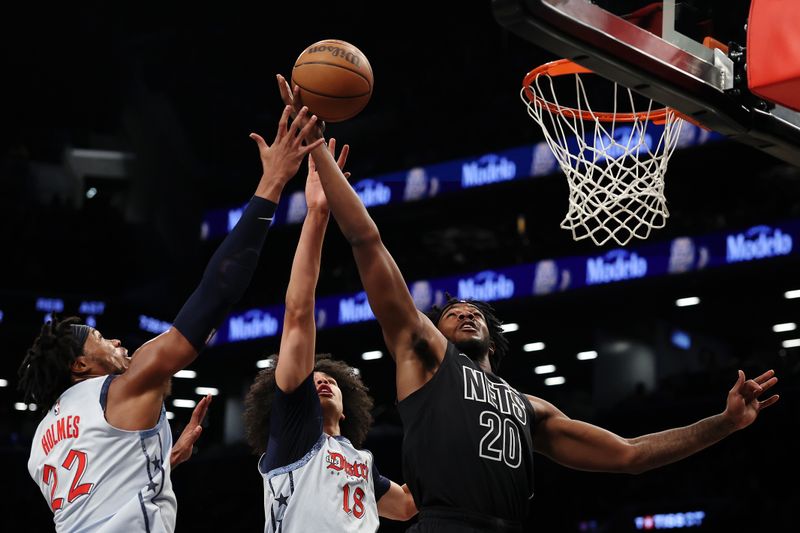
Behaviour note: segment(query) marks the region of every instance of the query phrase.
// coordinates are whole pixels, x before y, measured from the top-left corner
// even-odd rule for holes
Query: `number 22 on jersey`
[[[67,497],[67,503],[71,503],[80,496],[91,493],[94,483],[81,483],[82,477],[88,464],[88,459],[86,453],[75,449],[69,451],[67,457],[60,467],[69,471],[74,471],[72,478],[72,482]],[[63,508],[64,504],[64,497],[56,498],[55,496],[58,484],[58,472],[57,468],[46,463],[43,468],[43,480],[44,484],[50,486],[50,502],[53,512],[57,511]]]

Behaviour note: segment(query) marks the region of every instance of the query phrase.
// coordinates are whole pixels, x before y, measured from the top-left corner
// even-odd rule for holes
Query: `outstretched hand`
[[[202,432],[202,423],[212,399],[212,395],[206,395],[197,405],[194,410],[190,420],[173,446],[170,453],[170,464],[173,469],[190,458],[192,454],[194,444],[197,442]]]
[[[308,110],[304,107],[299,110],[295,119],[289,125],[289,118],[292,111],[291,107],[287,105],[284,110],[279,122],[277,134],[272,145],[268,145],[262,136],[251,132],[250,137],[258,144],[262,166],[262,176],[255,194],[268,199],[277,203],[284,186],[297,172],[304,157],[318,146],[324,143],[324,139],[320,138],[304,145],[304,140],[316,126],[316,117],[307,118]]]
[[[295,86],[293,90],[285,78],[281,74],[277,74],[276,76],[282,101],[286,105],[291,107],[291,114],[292,118],[297,117],[303,107],[299,86]],[[317,139],[322,138],[325,130],[325,121],[318,120],[316,127],[309,131],[312,135],[307,139]]]
[[[773,395],[762,401],[758,398],[778,382],[778,378],[774,376],[774,371],[770,370],[753,379],[745,380],[745,373],[739,369],[737,381],[728,394],[725,414],[733,425],[735,430],[743,429],[753,423],[761,410],[772,405],[778,401],[780,395]]]
[[[306,198],[306,203],[309,210],[316,209],[326,211],[328,210],[328,203],[321,184],[319,175],[317,171],[313,156],[309,155],[308,166],[308,173],[305,192]],[[349,178],[350,173],[343,170],[349,153],[349,145],[345,144],[342,148],[337,161],[338,168],[343,171],[346,178]],[[335,159],[336,144],[336,140],[332,137],[328,143],[328,150]]]

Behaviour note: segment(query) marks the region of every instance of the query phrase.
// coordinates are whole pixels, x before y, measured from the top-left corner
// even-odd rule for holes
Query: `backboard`
[[[718,2],[703,0],[665,0],[661,2],[642,0],[491,0],[495,19],[510,31],[561,58],[570,59],[601,76],[617,82],[655,101],[678,110],[706,127],[800,167],[800,113],[757,97],[747,90],[745,58],[746,28],[749,0]],[[709,48],[702,43],[708,35],[721,42],[728,50]],[[644,22],[635,16],[657,7]]]

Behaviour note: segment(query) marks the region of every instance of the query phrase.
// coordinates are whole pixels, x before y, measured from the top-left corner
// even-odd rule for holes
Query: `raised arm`
[[[291,109],[287,106],[282,114],[275,139],[271,147],[257,134],[250,135],[259,145],[263,169],[262,177],[255,192],[237,225],[223,241],[210,260],[198,287],[186,302],[169,330],[141,346],[134,355],[128,370],[114,381],[109,389],[106,416],[110,423],[122,429],[141,429],[152,427],[158,419],[163,398],[170,379],[174,373],[191,363],[202,349],[215,329],[246,290],[258,262],[261,249],[283,187],[296,173],[303,158],[323,141],[303,145],[303,136],[315,127],[315,120],[305,121],[305,110],[289,125]],[[300,131],[303,123],[306,131]]]
[[[358,270],[371,308],[381,326],[386,344],[397,365],[397,394],[400,401],[426,383],[436,370],[445,353],[446,340],[426,316],[417,310],[404,279],[394,260],[384,245],[377,227],[359,198],[337,165],[332,155],[323,147],[317,146],[312,152],[331,211],[344,236],[351,245]],[[279,75],[278,82],[285,103],[292,103],[295,96],[289,92],[285,79]],[[310,143],[317,139],[321,132],[316,127],[306,139]],[[431,358],[420,358],[419,353],[429,354]]]
[[[296,250],[286,294],[286,307],[278,361],[275,373],[276,382],[282,391],[289,393],[295,390],[313,370],[315,362],[315,291],[319,275],[322,247],[329,216],[328,205],[315,166],[313,157],[309,156],[308,163],[309,170],[305,190],[307,213]],[[344,145],[337,163],[339,168],[343,168],[349,151],[349,145]],[[335,154],[335,139],[329,139],[328,148],[331,154]]]
[[[569,418],[551,404],[535,397],[529,396],[537,417],[537,423],[534,435],[534,449],[562,465],[581,470],[636,474],[678,461],[711,446],[736,431],[745,428],[754,422],[760,411],[778,401],[779,395],[774,395],[761,402],[758,397],[778,382],[771,369],[755,379],[747,380],[740,369],[737,381],[728,394],[726,408],[722,413],[705,418],[693,424],[633,438],[624,438],[602,428]]]

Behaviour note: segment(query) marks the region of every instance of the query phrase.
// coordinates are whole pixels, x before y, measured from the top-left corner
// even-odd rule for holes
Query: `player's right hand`
[[[296,118],[303,106],[301,95],[299,86],[295,86],[293,91],[288,82],[281,74],[277,74],[276,76],[282,101],[286,105],[290,106],[292,110],[291,115],[292,119]],[[318,118],[317,128],[313,131],[317,134],[313,138],[322,138],[325,128],[325,122]]]

